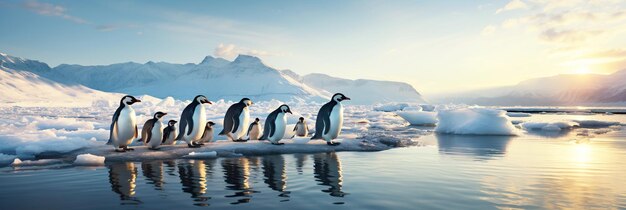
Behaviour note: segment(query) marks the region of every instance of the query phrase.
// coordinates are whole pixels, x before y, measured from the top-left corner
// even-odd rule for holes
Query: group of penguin
[[[213,104],[204,95],[197,95],[192,102],[185,107],[180,117],[180,121],[170,120],[165,128],[161,120],[168,113],[156,112],[151,119],[147,120],[142,128],[140,140],[150,149],[156,150],[162,145],[172,145],[177,141],[185,141],[190,148],[197,148],[213,140],[213,121],[206,121],[205,104]],[[283,137],[287,127],[286,113],[292,114],[290,107],[285,104],[281,105],[267,116],[262,135],[258,117],[254,122],[248,124],[250,119],[249,108],[253,103],[249,98],[244,98],[228,108],[223,121],[224,129],[217,135],[225,135],[231,140],[237,142],[244,142],[250,140],[266,140],[275,145],[283,145],[279,142]],[[110,137],[107,144],[112,144],[117,152],[122,152],[134,150],[128,146],[139,136],[137,127],[136,116],[132,105],[142,101],[132,96],[127,95],[122,98],[112,118],[110,129]],[[320,108],[315,123],[315,133],[311,139],[323,139],[330,145],[334,146],[340,143],[331,141],[340,134],[343,122],[343,107],[341,102],[350,99],[341,93],[337,93],[332,96],[331,100]],[[294,129],[297,136],[307,137],[309,129],[301,116]],[[174,126],[179,123],[178,131]],[[243,139],[246,135],[249,139]]]

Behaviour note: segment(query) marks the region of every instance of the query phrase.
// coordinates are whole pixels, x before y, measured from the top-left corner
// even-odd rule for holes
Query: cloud
[[[509,11],[519,9],[524,9],[528,8],[528,5],[522,1],[520,0],[512,0],[504,6],[504,7],[497,10],[496,9],[496,14],[498,14],[505,11]]]
[[[104,31],[104,32],[117,30],[125,28],[137,28],[138,26],[134,24],[102,24],[104,25],[100,25],[96,26],[96,29],[100,31]]]
[[[260,57],[265,56],[269,56],[282,55],[280,54],[270,53],[266,51],[250,49],[236,46],[237,45],[231,44],[225,44],[221,43],[215,48],[214,52],[214,56],[219,57],[230,59],[240,54],[250,55]]]
[[[583,42],[592,37],[594,37],[603,33],[603,31],[599,30],[561,30],[553,28],[545,30],[539,35],[543,40],[551,42],[568,43],[578,43]]]
[[[81,18],[73,16],[68,14],[66,8],[61,6],[52,4],[39,2],[34,0],[23,2],[22,6],[28,10],[29,10],[40,15],[47,16],[60,17],[67,20],[77,23],[81,24],[85,24],[89,23],[89,22]]]
[[[487,26],[482,30],[481,34],[485,36],[492,35],[496,30],[496,26],[492,25],[488,25],[490,26]]]

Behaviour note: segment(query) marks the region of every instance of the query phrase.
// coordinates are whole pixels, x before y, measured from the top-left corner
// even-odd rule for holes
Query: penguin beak
[[[140,102],[142,101],[138,99],[133,99],[132,101],[133,103]]]
[[[167,113],[163,113],[163,116],[167,115]]]
[[[212,104],[212,102],[209,102],[211,101],[204,99],[206,100],[202,100],[202,103],[205,103]]]
[[[344,100],[352,100],[348,97],[345,97],[345,96],[341,99]]]
[[[290,109],[285,112],[292,114],[293,114],[291,110]]]

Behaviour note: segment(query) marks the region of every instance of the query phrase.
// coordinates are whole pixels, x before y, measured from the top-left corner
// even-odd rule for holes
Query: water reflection
[[[491,159],[496,157],[500,157],[506,154],[508,144],[509,144],[513,137],[509,136],[486,136],[464,135],[456,135],[436,134],[437,141],[440,154],[453,155],[472,156],[479,159]]]
[[[286,182],[287,176],[285,172],[285,161],[283,155],[273,155],[271,156],[267,156],[263,157],[263,163],[262,161],[263,166],[264,182],[268,185],[270,189],[280,192],[279,197],[289,197],[290,192],[286,191]]]
[[[133,196],[135,196],[135,191],[137,174],[137,170],[134,163],[130,162],[126,162],[124,163],[115,163],[108,165],[109,171],[109,180],[113,192],[117,193],[122,201],[130,201],[128,202],[124,202],[121,204],[137,204],[141,202]]]
[[[163,188],[164,181],[163,174],[163,161],[150,161],[146,162],[141,163],[142,175],[147,178],[148,184],[153,184],[155,189],[158,190],[162,190]]]
[[[344,197],[347,193],[342,192],[342,184],[343,178],[341,170],[341,163],[337,157],[336,153],[332,152],[328,153],[317,154],[313,155],[314,163],[314,176],[319,183],[319,185],[328,186],[330,187],[321,191],[328,193],[334,197]]]
[[[294,154],[294,158],[296,159],[296,170],[298,173],[299,174],[303,174],[303,168],[307,159],[307,157],[310,155],[304,154]]]
[[[227,195],[224,197],[243,197],[232,203],[231,204],[249,203],[250,199],[252,193],[256,193],[252,189],[250,185],[248,180],[250,175],[250,171],[248,158],[242,158],[231,158],[222,160],[222,167],[223,169],[225,182],[227,183],[226,189],[228,190],[235,191],[235,193],[231,195]]]
[[[178,165],[178,169],[181,185],[182,183],[182,192],[189,193],[196,203],[193,205],[204,206],[208,206],[209,204],[205,202],[211,198],[204,195],[207,189],[206,182],[206,165],[204,160],[190,160],[186,161],[181,161]]]

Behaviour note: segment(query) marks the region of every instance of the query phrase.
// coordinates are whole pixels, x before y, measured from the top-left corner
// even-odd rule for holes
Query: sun
[[[589,74],[592,72],[586,67],[581,67],[577,69],[574,72],[574,74]]]

